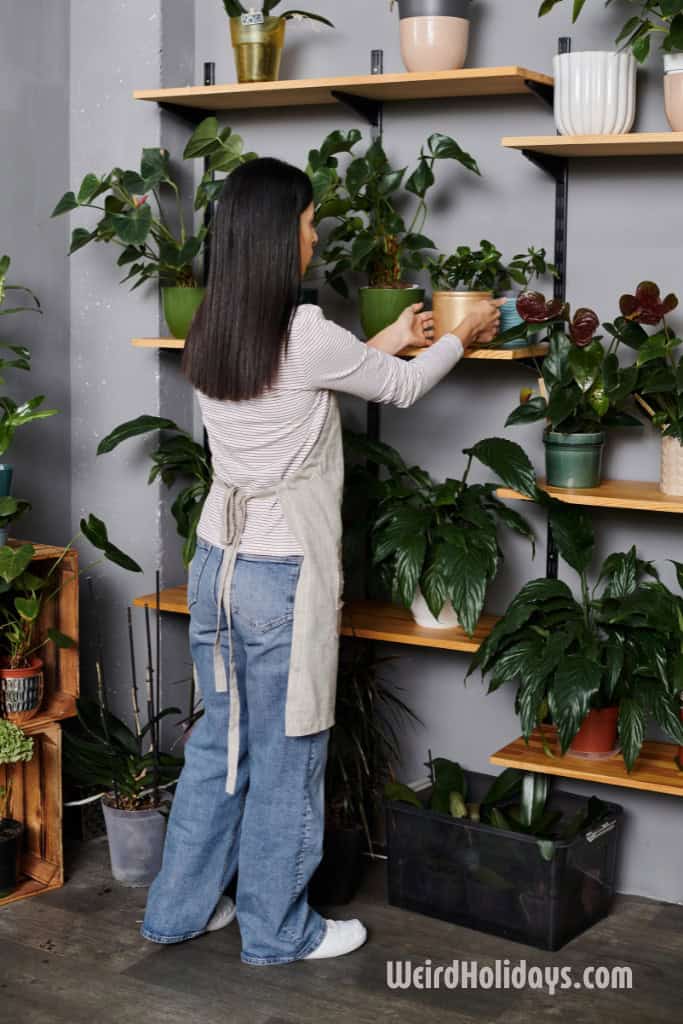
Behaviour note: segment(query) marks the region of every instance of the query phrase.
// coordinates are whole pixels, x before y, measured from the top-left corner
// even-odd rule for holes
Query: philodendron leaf
[[[30,543],[17,548],[11,548],[7,546],[0,547],[0,579],[7,583],[11,583],[21,575],[33,559],[35,554],[35,549]]]
[[[14,603],[16,610],[21,618],[28,622],[32,622],[36,620],[40,611],[40,603],[38,599],[33,597],[32,598],[16,597]]]
[[[519,445],[507,439],[494,437],[483,440],[463,452],[467,455],[471,455],[494,472],[505,485],[531,498],[536,496],[536,477],[534,469],[527,455]]]
[[[129,571],[142,572],[141,567],[129,556],[109,541],[106,524],[91,513],[87,519],[82,519],[80,523],[81,532],[97,549],[102,551],[105,557],[110,561]]]
[[[77,645],[75,640],[58,630],[50,628],[47,633],[49,640],[53,642],[60,649],[71,649],[76,647]]]

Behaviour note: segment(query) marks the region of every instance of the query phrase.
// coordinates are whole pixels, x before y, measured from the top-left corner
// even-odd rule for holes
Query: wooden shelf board
[[[530,151],[563,157],[601,157],[675,155],[683,155],[683,132],[654,132],[652,133],[635,133],[618,135],[570,136],[558,136],[506,137],[502,139],[502,145],[507,148]]]
[[[554,85],[552,77],[514,65],[505,67],[471,68],[455,71],[352,76],[244,84],[230,83],[212,86],[172,88],[157,90],[138,90],[133,93],[135,99],[176,105],[210,111],[217,111],[335,104],[334,91],[348,92],[355,96],[377,101],[442,99],[447,98],[527,94],[531,92],[527,85],[528,81],[548,86]]]
[[[469,348],[463,357],[468,360],[486,360],[509,361],[543,357],[547,354],[548,347],[545,343],[540,345],[522,347],[514,349],[476,348]],[[410,347],[399,353],[403,357],[410,358],[420,355],[425,349],[417,347]]]
[[[50,696],[38,715],[21,725],[22,730],[29,735],[42,731],[51,723],[76,716],[76,696],[62,691],[57,691]]]
[[[463,629],[428,629],[418,626],[413,620],[409,610],[389,604],[366,601],[348,602],[343,609],[342,635],[402,644],[468,652],[475,652],[490,633],[497,620],[495,616],[483,615],[471,639]],[[188,615],[186,585],[162,590],[160,597],[160,611]],[[147,604],[154,611],[156,599],[154,593],[133,599],[133,605],[141,607]]]
[[[29,877],[24,876],[19,879],[17,886],[10,895],[0,900],[0,907],[25,899],[33,897],[62,887],[63,882],[58,879],[50,883],[45,883]]]
[[[134,338],[132,341],[132,346],[141,348],[164,349],[176,350],[185,348],[185,340],[172,338]]]
[[[656,481],[627,481],[605,480],[599,487],[591,489],[568,489],[549,486],[542,479],[538,481],[540,487],[552,496],[567,503],[585,506],[676,513],[683,513],[683,496],[673,496],[662,493]],[[511,489],[502,488],[497,491],[498,497],[516,500],[529,500],[523,495]]]
[[[560,754],[557,739],[552,729],[546,727],[545,732],[549,747],[556,756],[551,758],[544,752],[540,735],[537,730],[531,735],[528,747],[522,736],[491,756],[489,760],[492,764],[614,786],[683,796],[683,772],[678,769],[675,760],[678,748],[675,744],[648,741],[644,743],[642,752],[632,772],[628,774],[621,753],[603,760],[591,760]]]

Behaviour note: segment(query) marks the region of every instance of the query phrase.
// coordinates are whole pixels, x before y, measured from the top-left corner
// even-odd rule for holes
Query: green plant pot
[[[205,294],[205,289],[198,287],[167,287],[162,289],[164,316],[174,338],[181,339],[186,338],[193,318]]]
[[[423,288],[413,286],[406,288],[377,288],[365,287],[360,289],[360,312],[361,322],[367,339],[370,339],[394,322],[407,307],[415,303],[423,302],[425,293]]]
[[[584,434],[566,434],[549,430],[544,437],[546,456],[546,477],[549,485],[561,488],[584,489],[597,487],[601,481],[602,458],[605,436],[603,432]]]
[[[0,464],[0,497],[10,496],[12,483],[13,467],[8,464]]]

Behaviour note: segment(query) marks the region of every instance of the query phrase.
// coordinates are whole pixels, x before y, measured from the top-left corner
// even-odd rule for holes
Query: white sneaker
[[[218,930],[226,926],[232,922],[236,915],[236,907],[234,901],[224,893],[218,903],[206,927],[205,931],[210,932]]]
[[[326,933],[320,945],[302,959],[315,959],[341,956],[351,952],[363,945],[367,938],[367,931],[365,927],[358,919],[346,920],[339,920],[325,919],[327,927]]]

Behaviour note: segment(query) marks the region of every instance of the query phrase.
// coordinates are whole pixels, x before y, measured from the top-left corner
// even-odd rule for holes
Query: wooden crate
[[[12,800],[9,812],[10,817],[23,822],[25,827],[21,851],[19,885],[11,895],[0,901],[0,906],[61,887],[64,882],[62,829],[62,779],[61,762],[62,742],[61,727],[58,723],[38,724],[31,722],[23,727],[23,732],[34,739],[34,755],[31,761],[10,766],[0,765],[0,785],[6,785],[8,774],[12,779]]]

